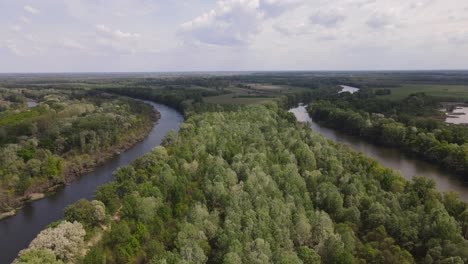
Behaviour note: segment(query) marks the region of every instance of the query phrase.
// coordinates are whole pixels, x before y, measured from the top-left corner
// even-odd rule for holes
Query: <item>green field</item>
[[[253,104],[264,103],[276,100],[280,97],[286,94],[305,90],[306,89],[293,87],[267,84],[254,84],[248,83],[246,87],[241,87],[231,86],[225,89],[230,93],[216,96],[204,97],[204,101],[208,103],[221,104]]]
[[[391,95],[382,96],[382,98],[386,98],[395,100],[399,100],[403,99],[411,94],[423,92],[427,94],[427,95],[445,98],[453,100],[468,100],[468,86],[456,85],[404,85],[400,87],[391,88]]]
[[[16,125],[20,123],[25,122],[40,115],[45,112],[44,110],[36,107],[37,108],[31,109],[27,109],[26,111],[16,112],[9,112],[1,113],[0,116],[0,124],[1,126],[6,125]]]
[[[242,95],[230,94],[226,94],[224,95],[208,97],[204,97],[204,101],[208,103],[221,104],[250,104],[263,103],[271,101],[276,99],[277,98],[267,97],[242,97]]]

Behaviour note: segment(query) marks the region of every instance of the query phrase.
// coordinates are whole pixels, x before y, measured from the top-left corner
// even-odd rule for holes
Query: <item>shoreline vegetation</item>
[[[152,107],[139,100],[128,98],[111,96],[111,98],[117,98],[117,100],[123,100],[122,103],[126,100],[134,101],[135,104],[142,104],[142,109],[146,108],[150,111],[144,110],[139,113],[135,112],[139,121],[134,123],[130,129],[119,135],[119,139],[116,144],[112,144],[105,147],[83,153],[73,151],[60,156],[61,162],[59,176],[55,177],[62,180],[51,179],[47,180],[42,180],[35,184],[30,184],[30,187],[25,191],[23,195],[16,195],[8,199],[9,206],[5,207],[5,203],[0,209],[0,221],[15,215],[17,211],[23,207],[26,203],[42,199],[51,195],[59,188],[94,170],[97,167],[123,152],[129,149],[146,138],[151,130],[158,121],[160,117],[160,113]],[[123,111],[134,111],[129,109]]]
[[[137,134],[129,135],[126,141],[118,145],[114,146],[107,150],[100,151],[99,153],[93,154],[88,163],[86,163],[84,167],[68,166],[64,166],[64,174],[65,180],[64,182],[46,186],[37,192],[28,194],[18,198],[20,205],[14,209],[10,211],[0,213],[0,221],[16,215],[17,211],[21,209],[26,203],[42,199],[54,194],[57,189],[93,171],[97,167],[102,165],[109,160],[117,156],[122,152],[124,152],[145,139],[153,127],[158,121],[160,117],[160,113],[155,109],[152,115],[152,123],[148,123],[148,126],[143,127]]]
[[[392,111],[397,114],[380,111],[370,111],[353,103],[355,99],[343,98],[332,100],[318,100],[308,104],[308,113],[314,120],[323,125],[383,146],[396,147],[403,151],[416,156],[420,159],[435,163],[440,167],[454,172],[464,179],[468,180],[468,131],[466,125],[457,125],[447,124],[443,121],[432,117],[428,118],[408,115],[408,113],[424,110],[429,111],[438,107],[421,107],[416,110],[405,110]],[[414,95],[415,100],[432,100],[423,95]],[[406,108],[412,107],[417,108],[408,104]]]

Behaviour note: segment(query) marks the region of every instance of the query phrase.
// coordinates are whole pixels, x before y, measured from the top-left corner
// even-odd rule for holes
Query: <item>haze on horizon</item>
[[[172,1],[166,0],[42,0],[38,1],[10,0],[0,0],[0,72],[100,72],[209,71],[290,70],[377,70],[468,69],[468,2],[464,0],[199,0]]]

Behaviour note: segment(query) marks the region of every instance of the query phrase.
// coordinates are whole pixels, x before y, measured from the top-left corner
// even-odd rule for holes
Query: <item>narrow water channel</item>
[[[351,136],[336,130],[324,127],[312,120],[307,111],[305,106],[300,106],[290,109],[290,112],[294,114],[299,122],[308,122],[311,128],[314,132],[319,133],[325,137],[334,141],[348,145],[356,151],[363,153],[376,160],[384,166],[400,171],[402,175],[407,179],[411,179],[415,176],[424,176],[435,181],[438,191],[453,191],[458,192],[462,200],[468,202],[468,182],[463,182],[458,175],[442,169],[430,163],[405,154],[397,148],[383,147],[366,141],[355,136]]]
[[[119,167],[128,165],[132,161],[141,156],[160,144],[165,135],[172,130],[178,130],[180,125],[183,121],[183,117],[175,110],[167,106],[151,102],[145,102],[151,105],[160,112],[161,116],[157,123],[152,129],[146,139],[99,167],[91,173],[82,177],[68,185],[58,190],[55,194],[44,199],[27,204],[19,211],[16,216],[0,221],[0,264],[11,263],[17,255],[20,250],[26,248],[34,237],[50,223],[58,220],[63,217],[63,210],[66,206],[71,204],[82,198],[88,199],[92,199],[98,186],[110,181],[113,179],[112,172]]]

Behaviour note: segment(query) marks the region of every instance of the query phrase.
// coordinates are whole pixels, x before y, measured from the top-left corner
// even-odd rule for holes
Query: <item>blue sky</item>
[[[154,0],[0,0],[0,72],[87,72],[130,71],[213,71],[246,70],[374,70],[397,69],[468,69],[468,2],[464,0],[221,0],[188,0],[182,1]]]

